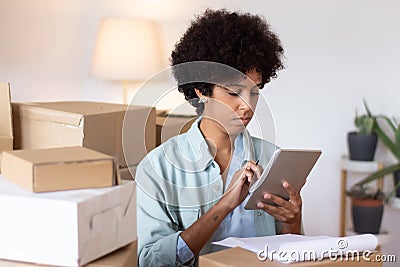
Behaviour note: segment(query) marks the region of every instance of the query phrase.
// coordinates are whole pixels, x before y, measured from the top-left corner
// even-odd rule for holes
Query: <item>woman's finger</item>
[[[286,209],[282,207],[270,205],[262,202],[259,202],[257,206],[259,208],[270,214],[272,216],[278,220],[282,222],[289,222],[296,218],[296,214],[291,211]]]
[[[244,168],[239,170],[234,174],[234,176],[230,184],[237,184],[237,183],[241,185],[246,182],[250,180],[253,175],[253,172],[245,169]]]
[[[245,175],[247,179],[247,180],[250,184],[254,178],[254,172],[251,170],[247,170],[246,168],[245,173]]]
[[[286,190],[288,192],[290,199],[291,202],[295,202],[299,204],[301,204],[301,198],[299,193],[289,182],[285,181],[282,185]]]
[[[253,164],[249,164],[250,169],[256,174],[257,179],[260,178],[261,175],[263,171],[263,168],[259,165]]]
[[[263,196],[265,200],[268,200],[273,202],[279,206],[290,210],[292,204],[288,201],[278,196],[271,194],[267,193]]]

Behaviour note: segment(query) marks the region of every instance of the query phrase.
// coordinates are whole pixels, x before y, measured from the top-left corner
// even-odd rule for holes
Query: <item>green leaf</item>
[[[398,148],[383,131],[380,127],[378,123],[376,123],[375,126],[374,130],[375,132],[381,140],[386,146],[393,154],[400,162],[400,149],[398,149]]]
[[[365,99],[363,99],[363,103],[368,115],[368,116],[373,117],[373,116],[368,107]]]
[[[400,150],[400,126],[396,129],[395,134],[395,145],[396,145],[398,150]]]
[[[377,115],[376,118],[381,118],[385,120],[386,120],[386,121],[394,133],[396,130],[396,128],[394,124],[387,116],[383,115]]]
[[[371,174],[363,179],[357,183],[355,184],[361,186],[365,184],[375,180],[384,176],[385,175],[392,173],[398,170],[400,170],[400,165],[399,163],[392,165],[391,165],[384,168]]]

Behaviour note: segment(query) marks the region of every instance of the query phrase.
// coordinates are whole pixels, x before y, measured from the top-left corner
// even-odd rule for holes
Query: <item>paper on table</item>
[[[307,236],[287,234],[282,235],[248,238],[240,238],[230,237],[218,242],[213,242],[213,244],[229,247],[236,247],[238,246],[256,253],[260,256],[272,260],[278,260],[285,263],[321,259],[327,257],[337,257],[341,255],[351,255],[356,251],[360,252],[368,250],[373,251],[378,244],[377,238],[371,234],[366,234],[353,236],[343,237],[315,236]]]

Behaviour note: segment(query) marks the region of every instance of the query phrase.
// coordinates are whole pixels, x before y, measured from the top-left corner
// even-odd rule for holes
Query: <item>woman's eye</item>
[[[239,94],[235,92],[229,92],[229,95],[236,96],[240,95]]]
[[[258,92],[251,92],[252,97],[253,96],[257,96],[261,94]]]

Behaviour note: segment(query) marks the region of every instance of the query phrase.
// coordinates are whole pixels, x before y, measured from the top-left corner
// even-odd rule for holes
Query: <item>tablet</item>
[[[289,200],[289,196],[286,190],[282,185],[283,181],[289,182],[295,189],[299,191],[305,183],[307,177],[321,154],[321,150],[289,149],[277,149],[273,155],[259,179],[252,184],[249,191],[250,196],[245,205],[245,209],[252,210],[260,209],[256,206],[259,201],[276,206],[274,202],[264,199],[264,194],[268,193],[282,197],[284,199]]]

